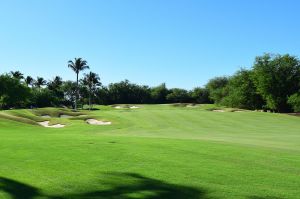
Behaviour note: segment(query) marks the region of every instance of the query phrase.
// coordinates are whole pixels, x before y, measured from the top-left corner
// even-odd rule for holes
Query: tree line
[[[79,73],[88,69],[87,61],[80,58],[76,58],[69,61],[67,66],[75,72],[76,76],[76,81],[63,81],[61,77],[57,76],[52,79],[47,81],[41,77],[32,78],[31,76],[24,76],[20,71],[13,71],[0,75],[0,109],[58,106],[63,106],[75,108],[84,104],[88,104],[91,109],[93,104],[153,104],[176,103],[214,103],[230,107],[240,108],[253,110],[257,109],[261,110],[279,112],[300,112],[300,62],[298,58],[287,54],[281,55],[264,54],[264,55],[256,57],[253,66],[249,69],[241,69],[231,76],[216,77],[212,79],[203,87],[198,87],[191,90],[176,88],[168,89],[164,83],[155,87],[150,87],[146,85],[140,85],[132,83],[126,80],[116,83],[112,83],[107,86],[101,84],[99,75],[92,72],[84,73],[83,78],[79,79]]]
[[[151,104],[177,103],[212,103],[205,88],[196,88],[191,91],[177,88],[168,89],[164,83],[156,87],[151,87],[144,85],[140,85],[132,83],[126,80],[116,83],[112,83],[107,86],[102,85],[100,79],[99,75],[91,71],[83,74],[83,78],[79,79],[80,72],[85,71],[90,68],[87,64],[87,61],[80,58],[76,58],[73,60],[68,61],[67,66],[75,72],[76,76],[76,81],[64,81],[59,75],[50,80],[46,81],[43,77],[38,77],[34,78],[30,76],[25,76],[19,71],[13,71],[0,75],[0,109],[21,108],[50,107],[50,106],[61,107],[73,107],[76,111],[77,107],[88,103],[91,110],[93,104],[102,104],[106,105],[111,104],[142,104],[146,103]]]

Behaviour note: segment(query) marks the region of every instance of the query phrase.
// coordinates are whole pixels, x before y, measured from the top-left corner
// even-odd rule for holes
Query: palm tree
[[[53,78],[53,80],[48,82],[48,86],[49,90],[56,90],[60,88],[62,86],[63,82],[62,78],[59,76],[57,76]]]
[[[96,87],[101,85],[100,80],[100,78],[98,74],[91,72],[87,74],[84,74],[84,79],[82,81],[83,84],[88,87],[89,93],[89,110],[91,110],[92,105],[92,101],[91,97],[96,88]]]
[[[47,84],[47,83],[46,79],[45,81],[44,78],[41,77],[37,77],[35,84],[38,88],[42,88],[40,87]]]
[[[68,61],[68,67],[72,69],[76,74],[76,82],[77,88],[75,100],[75,110],[77,110],[77,99],[79,95],[79,79],[78,79],[80,71],[82,71],[86,69],[89,69],[89,66],[87,65],[87,61],[82,59],[83,58],[76,58],[75,57],[74,62],[71,60]]]
[[[11,71],[10,73],[12,76],[13,77],[19,80],[23,79],[24,78],[23,74],[19,71]]]
[[[32,86],[34,82],[34,79],[30,76],[28,76],[25,78],[25,82],[27,86],[31,85]]]

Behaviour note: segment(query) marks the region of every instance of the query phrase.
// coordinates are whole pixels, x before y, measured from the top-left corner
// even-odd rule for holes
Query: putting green
[[[136,109],[125,108],[119,109],[108,106],[96,106],[101,110],[76,113],[62,109],[49,108],[32,111],[28,110],[20,110],[0,111],[0,198],[24,199],[43,198],[54,198],[58,199],[75,198],[227,198],[269,199],[274,198],[300,198],[300,117],[269,113],[251,112],[231,112],[230,108],[222,112],[213,112],[214,105],[204,105],[193,107],[166,105],[139,105]],[[47,128],[40,126],[35,122],[48,121],[52,124],[64,124],[65,128]],[[112,122],[112,125],[90,125],[85,122],[90,118]],[[69,115],[73,117],[58,117],[61,115]]]

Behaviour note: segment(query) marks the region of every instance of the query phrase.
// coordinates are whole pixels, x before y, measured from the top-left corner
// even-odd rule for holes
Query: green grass
[[[201,105],[193,107],[166,105],[139,105],[141,109],[116,109],[110,106],[97,106],[100,110],[88,112],[75,113],[68,110],[49,108],[32,111],[28,110],[0,111],[0,198],[24,199],[43,198],[63,199],[70,198],[219,198],[247,198],[251,199],[300,198],[300,117],[269,113],[251,112],[231,112],[230,108],[223,112],[213,112],[209,110],[225,108],[212,105]],[[53,123],[62,123],[68,125],[64,128],[58,129],[44,128],[34,124],[48,119]],[[94,126],[84,123],[86,118],[96,118],[113,122],[111,126]],[[74,118],[57,118],[61,114],[73,114]],[[50,119],[40,118],[45,114],[54,116]],[[89,116],[77,116],[81,114]]]

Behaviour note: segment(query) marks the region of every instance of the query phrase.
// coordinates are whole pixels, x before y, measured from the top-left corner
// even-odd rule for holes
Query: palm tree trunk
[[[78,79],[79,73],[75,73],[77,74],[77,84],[76,89],[75,102],[75,111],[77,111],[77,99],[79,95],[79,80]]]

